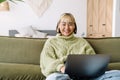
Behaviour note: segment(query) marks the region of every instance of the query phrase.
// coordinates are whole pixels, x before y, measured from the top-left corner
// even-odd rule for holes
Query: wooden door
[[[100,37],[111,37],[112,35],[112,13],[113,9],[112,11],[113,7],[112,9],[113,5],[113,0],[86,0],[88,1],[87,4],[87,37],[99,38]]]

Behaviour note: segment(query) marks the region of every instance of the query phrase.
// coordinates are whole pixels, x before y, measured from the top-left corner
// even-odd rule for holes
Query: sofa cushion
[[[113,62],[115,63],[111,63],[108,65],[108,69],[111,70],[120,70],[120,62],[115,62],[117,63]]]
[[[107,54],[111,56],[110,62],[120,62],[120,37],[111,37],[109,38],[86,38],[86,39],[91,45],[94,49],[97,54]]]
[[[0,80],[44,80],[45,77],[42,75],[39,65],[24,64],[20,64],[6,63],[0,63]]]
[[[29,64],[40,64],[40,54],[43,48],[43,46],[45,42],[46,39],[40,38],[42,39],[33,38],[35,39],[31,38],[22,38],[10,37],[6,37],[8,36],[4,37],[0,36],[0,62],[13,63]]]

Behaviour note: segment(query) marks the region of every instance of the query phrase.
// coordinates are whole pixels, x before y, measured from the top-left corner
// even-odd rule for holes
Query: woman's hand
[[[65,72],[65,66],[62,66],[60,70],[62,74],[63,73]]]

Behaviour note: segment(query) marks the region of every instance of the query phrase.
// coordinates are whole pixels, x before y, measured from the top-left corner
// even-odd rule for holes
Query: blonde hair
[[[77,32],[77,27],[76,22],[74,16],[70,13],[65,13],[61,15],[59,21],[58,21],[56,29],[57,33],[61,33],[58,27],[58,25],[59,25],[61,21],[66,21],[74,23],[75,28],[74,31],[75,35]]]

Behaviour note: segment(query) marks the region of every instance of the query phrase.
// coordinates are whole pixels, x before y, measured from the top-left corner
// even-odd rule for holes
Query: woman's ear
[[[60,30],[58,26],[57,29],[57,33],[60,33]]]

